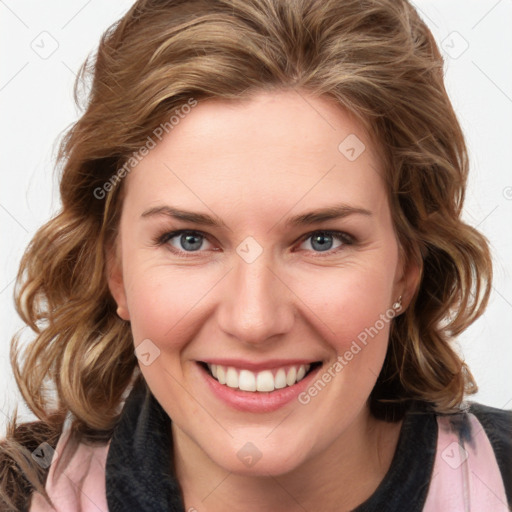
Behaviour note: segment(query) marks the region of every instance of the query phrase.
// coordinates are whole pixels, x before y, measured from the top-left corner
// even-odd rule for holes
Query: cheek
[[[362,332],[376,324],[379,330],[385,330],[378,319],[387,312],[389,317],[392,300],[393,278],[392,272],[386,272],[376,265],[356,268],[326,269],[315,276],[314,281],[309,277],[294,281],[298,283],[297,294],[303,301],[317,316],[317,325],[324,324],[323,330],[341,350]]]
[[[149,338],[171,350],[174,346],[178,347],[187,339],[193,338],[193,330],[199,326],[198,322],[192,320],[197,311],[201,310],[201,305],[206,303],[205,298],[206,294],[213,289],[218,278],[214,272],[210,272],[204,268],[195,270],[190,268],[165,265],[158,265],[154,266],[147,262],[138,262],[134,259],[126,267],[127,275],[131,276],[128,282],[127,291],[128,307],[130,312],[131,324],[135,344],[142,339]]]
[[[324,373],[331,374],[319,376],[328,380],[332,396],[342,397],[346,412],[352,407],[357,408],[367,399],[381,370],[387,351],[390,326],[395,314],[391,307],[394,274],[375,261],[373,265],[355,266],[327,270],[318,274],[313,288],[309,279],[302,282],[301,291],[302,297],[306,297],[305,303],[315,314],[313,318],[316,331],[320,333],[332,356]],[[315,407],[322,407],[321,400]]]

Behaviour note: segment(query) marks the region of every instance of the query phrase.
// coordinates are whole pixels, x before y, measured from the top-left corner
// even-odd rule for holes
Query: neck
[[[373,494],[389,469],[396,447],[402,422],[388,423],[374,419],[366,407],[353,423],[326,449],[307,460],[302,465],[287,473],[277,476],[250,476],[234,474],[215,464],[198,445],[173,423],[174,462],[185,502],[185,510],[216,512],[228,510],[244,510],[248,512],[260,512],[268,510],[286,510],[291,512],[309,510],[350,510],[362,503]]]

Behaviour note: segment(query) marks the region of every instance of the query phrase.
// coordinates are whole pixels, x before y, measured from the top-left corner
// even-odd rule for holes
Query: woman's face
[[[109,284],[123,318],[130,321],[140,368],[155,397],[173,420],[174,433],[216,464],[232,472],[257,475],[286,473],[323,452],[367,415],[367,401],[385,358],[393,304],[402,294],[404,308],[412,290],[411,277],[402,267],[383,180],[381,163],[362,127],[329,100],[295,92],[261,93],[241,104],[210,99],[190,109],[126,177],[126,189],[117,248],[118,263],[111,266]]]

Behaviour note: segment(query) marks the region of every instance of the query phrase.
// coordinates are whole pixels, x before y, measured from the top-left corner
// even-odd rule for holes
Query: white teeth
[[[238,388],[238,381],[239,381],[237,372],[234,367],[230,367],[227,369],[226,376],[226,385],[233,388]]]
[[[293,385],[296,381],[296,379],[297,371],[295,367],[291,367],[288,372],[286,378],[286,382],[288,386],[289,386]]]
[[[219,365],[216,365],[217,375],[216,377],[220,384],[226,384],[226,373],[224,367]]]
[[[274,378],[271,371],[267,370],[258,373],[256,381],[256,385],[257,391],[262,392],[269,392],[275,390],[274,382]]]
[[[256,383],[256,379],[254,373],[247,370],[241,370],[238,380],[238,386],[240,390],[246,391],[250,391],[254,392],[257,388]]]
[[[293,366],[289,367],[287,371],[283,368],[279,368],[275,374],[270,370],[264,370],[257,373],[245,369],[239,370],[233,367],[226,367],[221,365],[211,364],[207,364],[213,376],[218,382],[231,388],[254,392],[269,392],[291,386],[303,379],[310,368],[310,364]]]
[[[284,369],[280,368],[277,372],[275,378],[274,377],[275,383],[275,387],[276,389],[280,389],[286,387],[287,383],[286,382],[286,373]]]

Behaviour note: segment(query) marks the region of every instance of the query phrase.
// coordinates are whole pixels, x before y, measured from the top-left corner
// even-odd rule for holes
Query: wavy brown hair
[[[493,278],[487,241],[480,233],[460,219],[469,165],[464,137],[443,83],[443,60],[430,31],[407,0],[140,0],[103,34],[97,52],[85,61],[74,87],[77,104],[83,86],[89,88],[81,117],[68,131],[59,148],[61,211],[36,233],[21,262],[15,295],[17,312],[35,335],[23,349],[15,336],[10,357],[17,383],[29,408],[53,433],[61,431],[63,418],[71,413],[73,429],[85,439],[107,439],[119,416],[122,399],[137,366],[129,324],[119,318],[106,281],[106,253],[115,242],[123,195],[123,180],[112,180],[159,126],[192,98],[248,99],[257,91],[288,90],[331,98],[362,122],[382,155],[394,225],[405,260],[421,267],[421,281],[406,312],[393,320],[388,351],[382,372],[369,399],[374,415],[394,421],[400,404],[413,398],[427,402],[438,412],[453,412],[477,388],[471,373],[449,342],[484,312]],[[5,484],[21,464],[2,467],[3,500],[16,504],[16,493]],[[23,472],[30,487],[40,489],[44,479]]]

